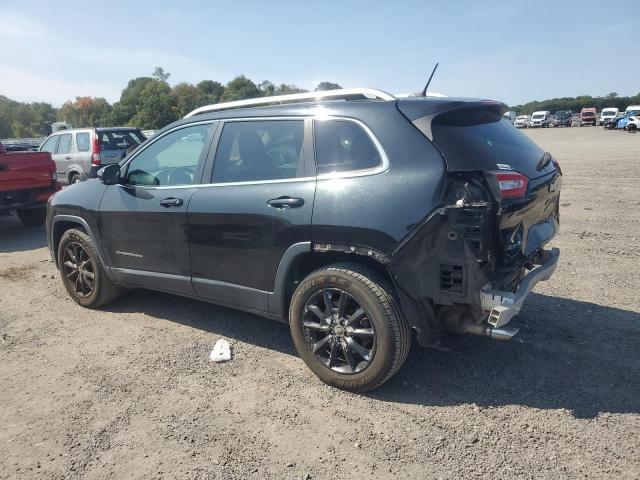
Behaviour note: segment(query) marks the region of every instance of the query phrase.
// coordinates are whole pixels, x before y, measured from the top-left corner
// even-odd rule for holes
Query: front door
[[[199,183],[213,134],[215,124],[210,122],[175,129],[163,134],[138,153],[125,165],[122,184],[109,186],[102,199],[100,207],[100,230],[109,264],[119,281],[135,285],[184,294],[193,294],[190,278],[187,207]]]
[[[284,251],[295,242],[310,241],[310,230],[315,184],[311,143],[309,120],[299,119],[254,119],[245,121],[226,121],[220,130],[213,166],[206,170],[204,183],[212,183],[196,191],[189,205],[191,273],[193,285],[197,295],[221,303],[268,311],[269,292],[273,291],[276,272]]]
[[[58,176],[58,179],[64,183],[69,182],[68,171],[72,159],[71,154],[71,146],[72,134],[70,133],[59,135],[59,142],[55,154],[52,154],[52,158],[55,162]]]

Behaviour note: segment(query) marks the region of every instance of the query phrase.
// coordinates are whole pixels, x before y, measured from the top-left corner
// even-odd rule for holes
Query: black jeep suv
[[[524,299],[538,281],[548,279],[557,265],[558,250],[542,248],[557,232],[561,171],[556,161],[506,121],[500,121],[507,106],[493,101],[428,97],[396,98],[379,90],[353,89],[242,101],[202,107],[148,139],[121,162],[103,168],[96,179],[76,184],[56,194],[49,203],[47,222],[48,243],[68,293],[80,305],[93,309],[115,299],[123,287],[142,287],[213,302],[289,323],[298,353],[313,372],[328,384],[356,392],[379,387],[402,366],[410,347],[413,330],[421,346],[439,346],[443,335],[470,333],[508,340],[518,331],[505,326],[520,309]]]

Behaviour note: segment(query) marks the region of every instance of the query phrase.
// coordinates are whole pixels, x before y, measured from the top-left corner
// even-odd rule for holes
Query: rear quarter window
[[[81,132],[76,134],[76,144],[78,152],[86,152],[90,150],[90,134],[87,132]]]
[[[373,169],[382,164],[380,153],[369,136],[360,125],[350,121],[342,120],[318,120],[314,122],[315,144],[318,174],[326,174]]]

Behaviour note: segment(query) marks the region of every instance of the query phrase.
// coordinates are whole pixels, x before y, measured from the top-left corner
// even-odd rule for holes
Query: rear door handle
[[[278,209],[291,208],[298,208],[304,206],[304,200],[301,198],[294,198],[286,196],[285,197],[281,197],[274,199],[269,200],[267,203],[270,206]]]
[[[171,207],[175,207],[182,206],[184,202],[181,198],[168,197],[158,202],[159,204],[160,205],[167,208]]]

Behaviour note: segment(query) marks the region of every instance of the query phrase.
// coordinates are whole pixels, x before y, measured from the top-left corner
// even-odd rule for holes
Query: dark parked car
[[[383,383],[401,367],[409,351],[413,331],[422,346],[439,346],[445,334],[471,333],[509,340],[518,330],[506,326],[536,283],[551,277],[560,252],[543,248],[558,230],[558,208],[562,175],[557,162],[508,122],[500,121],[507,106],[493,101],[440,98],[396,98],[378,90],[352,89],[242,101],[203,107],[163,129],[120,162],[99,170],[99,179],[82,182],[56,194],[50,202],[47,219],[48,243],[70,297],[83,306],[93,309],[115,299],[122,287],[143,287],[205,300],[289,323],[296,349],[309,368],[328,384],[353,391],[369,390]]]
[[[551,121],[552,127],[561,127],[559,126],[572,127],[572,118],[573,112],[567,110],[565,111],[559,111],[555,112]]]

